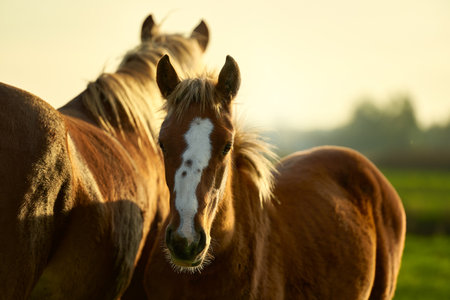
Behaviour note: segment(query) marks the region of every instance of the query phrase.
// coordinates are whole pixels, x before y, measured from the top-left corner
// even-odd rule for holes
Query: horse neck
[[[156,82],[155,71],[151,69],[144,71],[146,72],[138,71],[134,71],[130,73],[127,69],[120,68],[114,75],[128,88],[130,93],[132,97],[138,99],[136,102],[143,102],[138,104],[147,105],[155,117],[158,113],[162,111],[163,102],[164,102]],[[160,116],[158,125],[158,129],[163,120],[164,119]],[[155,122],[155,120],[145,120],[148,121]]]
[[[245,255],[248,257],[252,256],[253,249],[257,246],[259,235],[264,235],[268,229],[266,210],[261,205],[258,188],[255,185],[248,177],[245,172],[239,171],[236,167],[232,167],[233,172],[230,172],[223,198],[220,204],[221,206],[214,221],[212,238],[219,244],[214,246],[214,255]]]
[[[93,125],[97,124],[95,120],[89,112],[84,106],[82,102],[81,98],[84,92],[84,91],[78,95],[74,98],[58,109],[58,111],[64,115],[70,116],[75,118],[80,119],[92,125]]]
[[[129,69],[119,69],[117,72],[109,74],[102,74],[95,82],[91,82],[83,92],[64,106],[59,109],[62,113],[82,120],[90,124],[107,130],[127,147],[132,145],[137,149],[141,149],[145,144],[149,144],[155,149],[155,137],[162,121],[161,108],[163,101],[156,84],[155,78],[144,72],[136,72],[132,73]],[[114,120],[112,122],[104,120]]]
[[[133,110],[133,118],[142,123],[136,128],[132,128],[131,130],[123,129],[127,140],[134,137],[136,138],[137,147],[141,149],[143,140],[147,140],[153,148],[155,148],[158,132],[164,117],[162,109],[163,100],[156,83],[156,79],[149,72],[144,74],[129,74],[120,70],[114,74],[127,88],[127,92],[133,103],[132,104],[133,107],[128,109]],[[120,128],[115,129],[120,130]]]

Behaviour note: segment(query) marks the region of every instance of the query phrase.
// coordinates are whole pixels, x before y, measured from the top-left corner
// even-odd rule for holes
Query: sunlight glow
[[[165,1],[157,3],[146,1],[64,1],[48,0],[37,2],[18,0],[3,0],[0,5],[0,80],[36,94],[57,108],[81,92],[89,80],[94,80],[103,69],[113,70],[119,58],[128,50],[137,44],[141,23],[149,13],[153,13],[157,22],[165,19],[162,30],[190,32],[202,17],[210,27],[211,37],[206,59],[210,68],[220,68],[228,53],[236,59],[242,71],[242,84],[238,99],[250,122],[265,127],[328,128],[341,124],[347,120],[359,98],[367,95],[382,103],[395,93],[408,93],[415,103],[419,120],[424,125],[447,121],[450,117],[450,1],[442,0],[420,1],[389,1],[363,2],[355,0],[333,1],[228,1],[224,2],[196,1]]]

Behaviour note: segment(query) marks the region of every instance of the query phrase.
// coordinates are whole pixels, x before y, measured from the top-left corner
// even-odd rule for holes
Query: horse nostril
[[[205,248],[206,244],[206,235],[204,230],[202,228],[199,233],[200,234],[200,238],[198,244],[197,249],[199,253]]]
[[[166,230],[165,239],[166,245],[169,245],[171,243],[172,237],[172,230],[171,226],[168,226]]]
[[[193,261],[197,259],[200,254],[204,251],[207,242],[207,238],[204,230],[202,229],[195,231],[195,236],[188,238],[181,234],[177,230],[173,230],[171,226],[168,226],[165,233],[165,240],[167,249],[169,250],[172,256],[179,260],[188,261]]]

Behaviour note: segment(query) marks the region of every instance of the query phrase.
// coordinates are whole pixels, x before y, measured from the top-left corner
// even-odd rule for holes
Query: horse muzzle
[[[172,257],[172,261],[176,264],[185,267],[193,267],[197,266],[201,264],[205,255],[206,243],[206,235],[203,229],[196,231],[196,235],[192,238],[188,239],[188,238],[181,235],[177,232],[172,230],[171,226],[169,226],[166,231],[165,241],[166,245],[169,250]]]

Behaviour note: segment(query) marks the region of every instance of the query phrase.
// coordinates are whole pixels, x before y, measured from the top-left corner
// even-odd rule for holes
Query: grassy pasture
[[[387,169],[382,171],[397,190],[404,203],[407,216],[407,234],[401,270],[399,275],[396,294],[394,299],[398,300],[425,299],[450,299],[450,171],[410,170]]]
[[[450,236],[437,235],[431,236],[407,235],[401,268],[398,280],[396,293],[394,299],[397,300],[410,300],[417,299],[435,300],[450,299]]]
[[[408,170],[388,169],[382,171],[396,189],[402,199],[406,211],[408,232],[419,234],[450,234],[450,171],[434,170]]]

